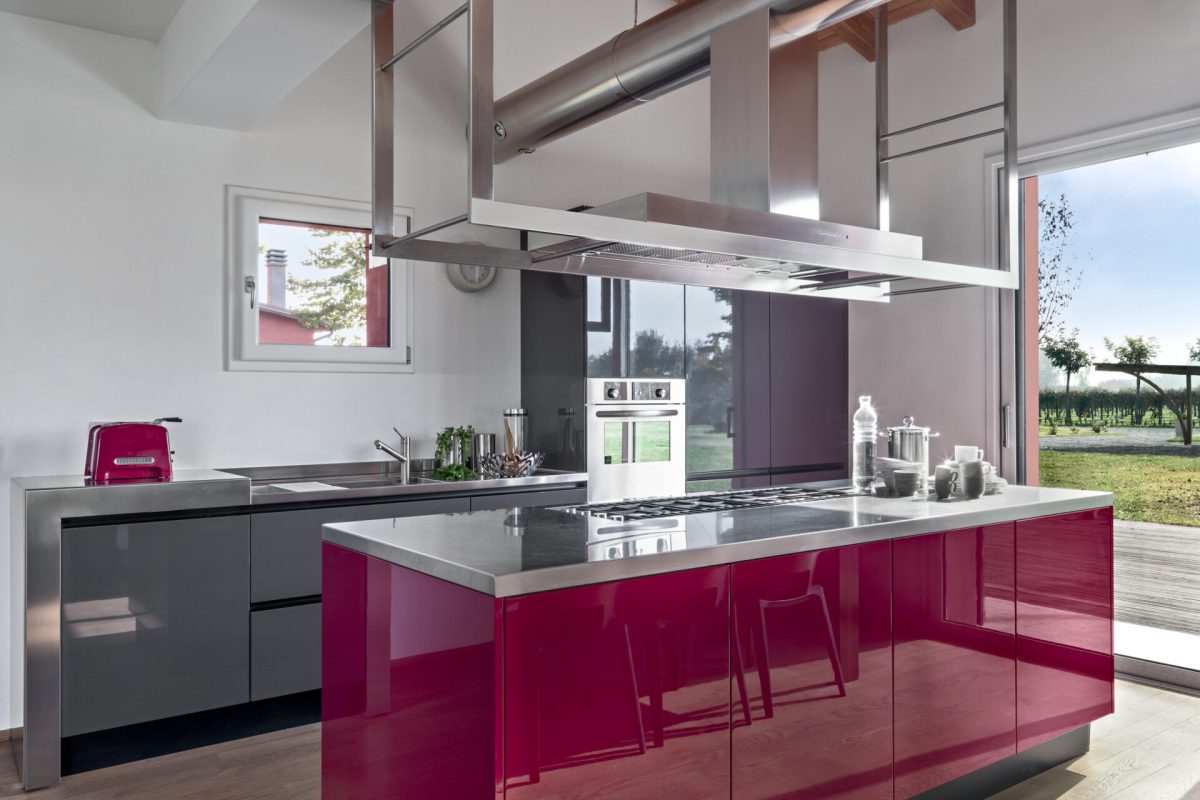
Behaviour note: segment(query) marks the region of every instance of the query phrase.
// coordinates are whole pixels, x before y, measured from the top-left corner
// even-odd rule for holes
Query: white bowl
[[[895,473],[897,470],[914,471],[921,469],[919,463],[899,459],[884,457],[876,457],[875,462],[877,470],[880,472],[886,485],[891,491],[895,491]]]

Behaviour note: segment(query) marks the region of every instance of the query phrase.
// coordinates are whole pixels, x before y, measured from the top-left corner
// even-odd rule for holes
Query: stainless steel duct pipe
[[[711,32],[748,14],[768,7],[772,13],[772,47],[812,33],[882,4],[886,0],[686,0],[643,22],[495,102],[495,161],[501,162],[582,128],[702,78],[709,73]]]

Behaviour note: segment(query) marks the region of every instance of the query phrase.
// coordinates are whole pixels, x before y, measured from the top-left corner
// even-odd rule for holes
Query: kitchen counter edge
[[[622,559],[590,562],[497,575],[348,531],[360,523],[323,525],[322,540],[498,598],[511,597],[766,558],[1022,520],[1109,508],[1114,501],[1111,493],[1080,490],[1057,490],[1062,496],[1033,502],[989,503],[993,498],[1008,498],[1032,487],[1012,486],[1009,493],[963,502],[965,508],[931,516],[919,516],[866,525],[834,528],[813,532],[769,536],[759,539]],[[875,498],[864,497],[853,499],[875,504]]]
[[[92,484],[82,475],[15,477],[10,480],[14,489],[26,493],[68,493],[77,498],[93,498],[95,503],[81,502],[72,516],[89,516],[112,513],[115,505],[125,513],[136,513],[138,500],[154,498],[150,512],[198,510],[218,508],[264,507],[306,505],[343,505],[367,500],[406,499],[414,500],[447,495],[472,495],[511,491],[536,491],[587,485],[587,474],[579,472],[549,472],[524,478],[493,479],[453,482],[436,482],[362,488],[338,488],[325,491],[285,492],[254,495],[252,481],[247,477],[227,471],[199,469],[177,470],[171,481]]]

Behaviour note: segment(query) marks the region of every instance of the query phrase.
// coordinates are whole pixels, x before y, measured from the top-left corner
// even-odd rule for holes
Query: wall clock
[[[497,272],[497,268],[483,265],[446,263],[446,268],[449,281],[457,289],[464,292],[477,292],[487,288],[494,282]]]

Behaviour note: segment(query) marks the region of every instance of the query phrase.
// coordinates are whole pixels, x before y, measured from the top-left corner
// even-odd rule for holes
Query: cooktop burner
[[[616,521],[630,521],[690,514],[813,502],[847,497],[846,491],[838,489],[811,489],[786,486],[672,497],[598,503],[560,508],[565,513],[609,519]]]

